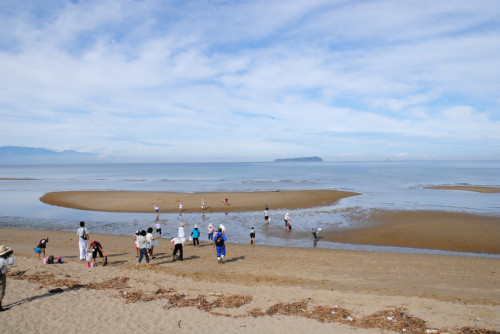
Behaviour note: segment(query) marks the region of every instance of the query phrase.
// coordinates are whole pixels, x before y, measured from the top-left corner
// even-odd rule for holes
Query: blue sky
[[[12,1],[0,0],[0,146],[26,146],[97,153],[104,159],[123,155],[134,161],[269,161],[276,158],[318,156],[326,160],[444,159],[500,159],[500,0],[461,1],[337,1],[333,0],[261,1]]]

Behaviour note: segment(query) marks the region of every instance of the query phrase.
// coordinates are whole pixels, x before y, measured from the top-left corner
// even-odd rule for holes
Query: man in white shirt
[[[178,251],[180,252],[179,257],[180,261],[183,261],[183,245],[182,240],[178,237],[174,237],[172,238],[171,239],[171,245],[170,249],[173,250],[173,260],[171,261],[176,261],[176,255]]]
[[[85,260],[86,260],[86,257],[88,245],[88,241],[89,237],[87,229],[85,228],[85,224],[82,220],[80,223],[80,227],[77,231],[79,242],[80,257],[80,261]]]

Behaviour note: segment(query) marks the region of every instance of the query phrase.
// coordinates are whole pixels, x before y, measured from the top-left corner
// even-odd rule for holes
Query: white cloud
[[[108,0],[57,4],[61,7],[41,8],[36,1],[22,5],[9,4],[5,14],[0,17],[0,75],[8,80],[0,81],[0,120],[7,130],[2,132],[0,145],[43,146],[54,149],[83,149],[108,155],[118,152],[138,156],[169,155],[187,159],[268,159],[280,154],[323,154],[333,157],[356,155],[379,157],[405,152],[408,157],[438,150],[449,151],[448,140],[461,144],[463,156],[477,157],[475,147],[485,140],[482,155],[500,158],[500,149],[489,143],[500,138],[500,120],[498,92],[500,88],[500,26],[497,22],[500,6],[496,1],[465,2],[331,1],[297,1],[292,4],[278,1],[212,2],[158,3]],[[389,146],[400,151],[387,152]]]

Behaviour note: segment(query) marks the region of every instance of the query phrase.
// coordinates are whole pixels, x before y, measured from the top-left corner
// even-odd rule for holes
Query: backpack
[[[215,241],[215,245],[220,247],[224,245],[224,240],[221,233],[219,233],[218,232],[217,237]]]

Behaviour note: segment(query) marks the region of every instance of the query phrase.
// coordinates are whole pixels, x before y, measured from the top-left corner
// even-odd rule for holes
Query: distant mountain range
[[[97,161],[97,154],[88,153],[84,153],[72,150],[66,150],[59,152],[43,148],[12,146],[4,146],[0,148],[0,163],[8,164],[27,163],[70,163],[93,162]]]
[[[323,159],[319,157],[301,157],[297,158],[293,158],[279,159],[275,159],[274,162],[323,162]]]

